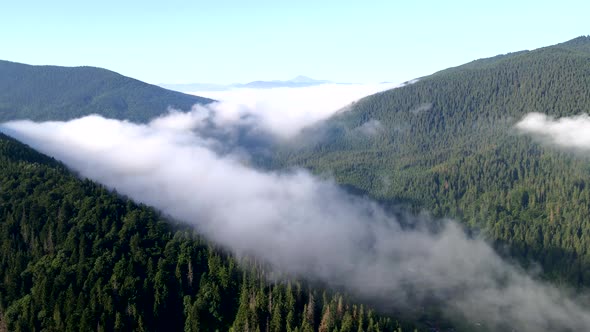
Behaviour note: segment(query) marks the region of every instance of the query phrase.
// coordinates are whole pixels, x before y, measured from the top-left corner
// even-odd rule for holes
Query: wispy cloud
[[[384,128],[380,121],[379,121],[375,119],[371,119],[355,129],[356,130],[357,130],[362,134],[366,136],[373,136],[377,134],[384,129]]]
[[[431,103],[423,103],[421,104],[420,104],[410,110],[411,113],[417,115],[428,111],[432,109],[433,104]]]
[[[590,150],[590,117],[586,114],[570,117],[565,117],[557,119],[540,113],[531,113],[526,115],[523,119],[516,124],[516,127],[523,132],[534,136],[551,144],[566,148]]]

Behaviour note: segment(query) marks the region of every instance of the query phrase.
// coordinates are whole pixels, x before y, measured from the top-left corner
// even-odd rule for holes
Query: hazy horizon
[[[578,0],[563,1],[553,6],[530,1],[475,4],[466,1],[414,3],[399,3],[386,1],[342,3],[333,1],[284,3],[257,1],[246,4],[232,0],[224,3],[171,1],[165,4],[154,2],[118,2],[84,3],[62,0],[45,3],[11,2],[5,4],[0,15],[0,29],[11,32],[0,37],[3,45],[3,59],[37,65],[92,66],[106,68],[154,84],[178,84],[198,82],[224,84],[262,80],[285,80],[300,75],[340,82],[366,83],[387,81],[399,83],[473,60],[526,49],[533,49],[566,41],[590,33],[585,22],[590,3]]]

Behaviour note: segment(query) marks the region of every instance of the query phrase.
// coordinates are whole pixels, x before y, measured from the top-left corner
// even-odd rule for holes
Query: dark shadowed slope
[[[167,111],[168,107],[187,110],[197,103],[204,104],[213,101],[206,98],[188,95],[168,90],[127,77],[105,69],[89,67],[34,66],[0,60],[0,121],[17,119],[48,120],[66,120],[94,113],[113,118],[144,122]]]
[[[480,60],[433,74],[406,86],[367,97],[320,125],[308,129],[288,146],[281,148],[278,164],[282,166],[299,165],[334,176],[337,181],[385,202],[408,202],[416,209],[426,209],[438,216],[453,216],[486,233],[492,240],[509,244],[513,254],[526,261],[539,261],[551,277],[590,286],[590,164],[586,158],[539,144],[514,130],[514,124],[530,112],[539,112],[555,116],[566,116],[590,112],[590,37],[579,37],[568,42],[540,49],[507,54]]]

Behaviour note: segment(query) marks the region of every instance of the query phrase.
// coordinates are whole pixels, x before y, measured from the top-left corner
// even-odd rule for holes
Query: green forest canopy
[[[438,217],[451,216],[482,232],[501,247],[508,243],[512,254],[524,262],[539,261],[550,278],[584,286],[590,285],[590,166],[588,158],[545,146],[517,132],[513,125],[529,112],[539,112],[558,117],[590,113],[590,37],[580,37],[568,42],[536,50],[513,53],[475,61],[421,78],[415,83],[367,97],[353,104],[350,109],[337,114],[323,123],[307,129],[293,141],[278,148],[273,167],[303,166],[319,174],[331,174],[341,184],[388,204],[402,203],[418,211],[425,209]],[[368,134],[361,127],[368,123],[377,129]]]

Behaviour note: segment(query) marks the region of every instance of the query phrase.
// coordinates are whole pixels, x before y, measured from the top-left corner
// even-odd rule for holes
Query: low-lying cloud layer
[[[516,124],[516,128],[525,133],[532,135],[545,141],[551,144],[566,148],[586,150],[590,150],[590,117],[586,114],[570,117],[565,117],[557,119],[540,113],[531,113],[526,115],[523,119]]]
[[[280,88],[264,89],[242,88],[220,91],[207,91],[197,92],[193,94],[223,101],[207,106],[216,113],[216,122],[221,125],[235,124],[255,118],[259,127],[281,138],[288,138],[294,136],[303,128],[326,118],[361,98],[379,92],[399,86],[388,83],[386,84],[325,84],[314,86],[294,88]]]
[[[437,232],[421,227],[406,229],[374,202],[348,194],[331,182],[320,180],[304,171],[280,172],[264,172],[250,168],[241,162],[241,158],[231,153],[220,156],[212,147],[224,143],[200,136],[199,130],[207,126],[208,118],[190,114],[172,114],[143,125],[91,116],[67,122],[36,123],[28,121],[9,122],[0,127],[2,131],[63,162],[83,176],[104,184],[138,201],[155,207],[175,218],[191,224],[206,236],[230,249],[238,255],[254,255],[280,271],[341,287],[361,297],[381,304],[383,308],[418,308],[426,303],[438,303],[449,317],[464,317],[472,324],[481,324],[498,331],[513,329],[517,331],[586,330],[590,327],[590,312],[575,298],[505,262],[482,240],[469,238],[455,223],[449,222]]]

